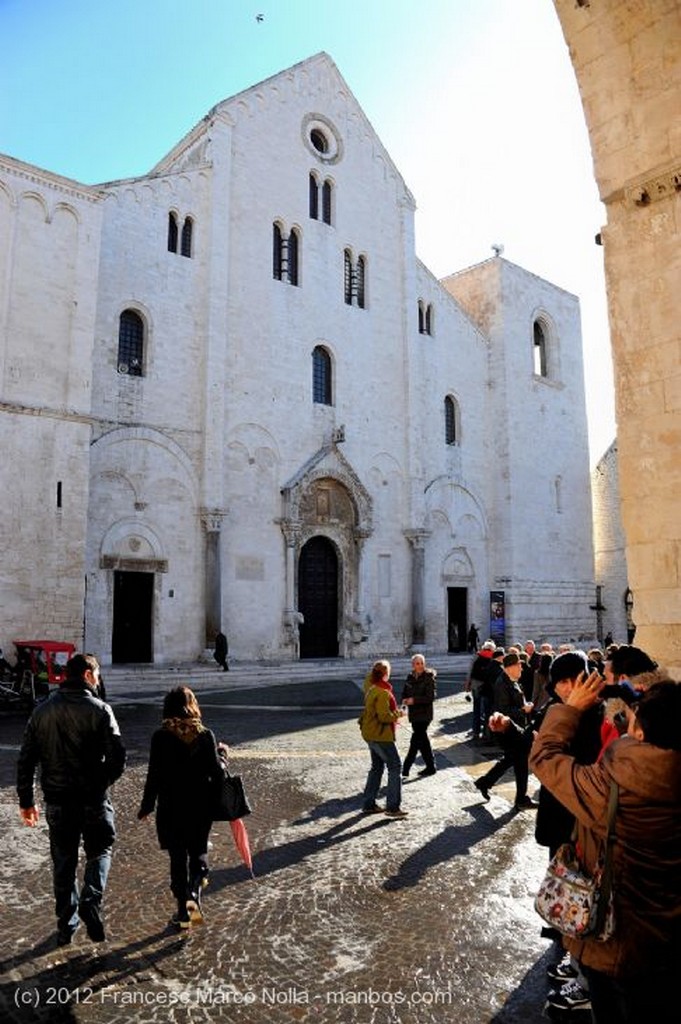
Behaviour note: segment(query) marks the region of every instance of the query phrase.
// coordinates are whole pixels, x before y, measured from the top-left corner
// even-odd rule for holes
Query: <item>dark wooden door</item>
[[[152,617],[154,574],[149,572],[115,571],[114,576],[113,626],[112,635],[112,663],[143,663],[152,661]]]
[[[305,544],[301,551],[299,562],[298,585],[299,598],[298,607],[304,618],[300,628],[300,658],[338,657],[338,558],[333,544],[325,537],[314,537]]]
[[[450,653],[466,651],[468,626],[467,617],[467,588],[451,587],[448,590],[448,649]]]

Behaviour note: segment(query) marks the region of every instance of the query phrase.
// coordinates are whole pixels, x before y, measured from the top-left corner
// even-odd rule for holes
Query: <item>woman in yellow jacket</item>
[[[365,686],[365,706],[360,721],[362,736],[369,746],[371,764],[363,795],[363,813],[377,813],[382,810],[376,802],[384,771],[387,766],[388,776],[385,813],[392,818],[405,818],[408,812],[401,810],[401,761],[395,741],[395,724],[405,713],[398,708],[389,679],[391,668],[389,662],[382,660],[374,664],[371,675],[370,685]]]

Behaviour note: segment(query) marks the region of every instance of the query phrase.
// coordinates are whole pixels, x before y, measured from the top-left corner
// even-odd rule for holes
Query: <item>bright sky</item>
[[[507,259],[579,296],[581,301],[591,458],[595,463],[615,437],[613,388],[602,251],[593,240],[606,218],[594,182],[588,138],[574,75],[552,0],[110,0],[0,0],[0,152],[88,184],[145,174],[218,102],[324,49],[332,57],[417,200],[416,237],[418,255],[438,278],[490,257],[492,243],[503,243]]]

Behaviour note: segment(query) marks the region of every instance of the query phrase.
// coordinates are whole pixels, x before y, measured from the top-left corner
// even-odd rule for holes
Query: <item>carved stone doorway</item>
[[[300,658],[314,658],[337,657],[339,650],[338,636],[339,622],[339,571],[338,558],[334,545],[326,537],[314,536],[301,549],[298,570],[298,594],[299,608],[304,620],[300,627]]]

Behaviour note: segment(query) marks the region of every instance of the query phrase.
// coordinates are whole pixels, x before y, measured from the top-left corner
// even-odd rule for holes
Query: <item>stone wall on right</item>
[[[554,0],[578,81],[592,148],[595,175],[608,220],[602,231],[615,380],[618,453],[621,504],[630,586],[635,598],[636,643],[673,673],[681,672],[681,519],[678,506],[681,480],[681,291],[678,284],[681,273],[681,127],[678,114],[681,97],[681,0],[597,1]]]

